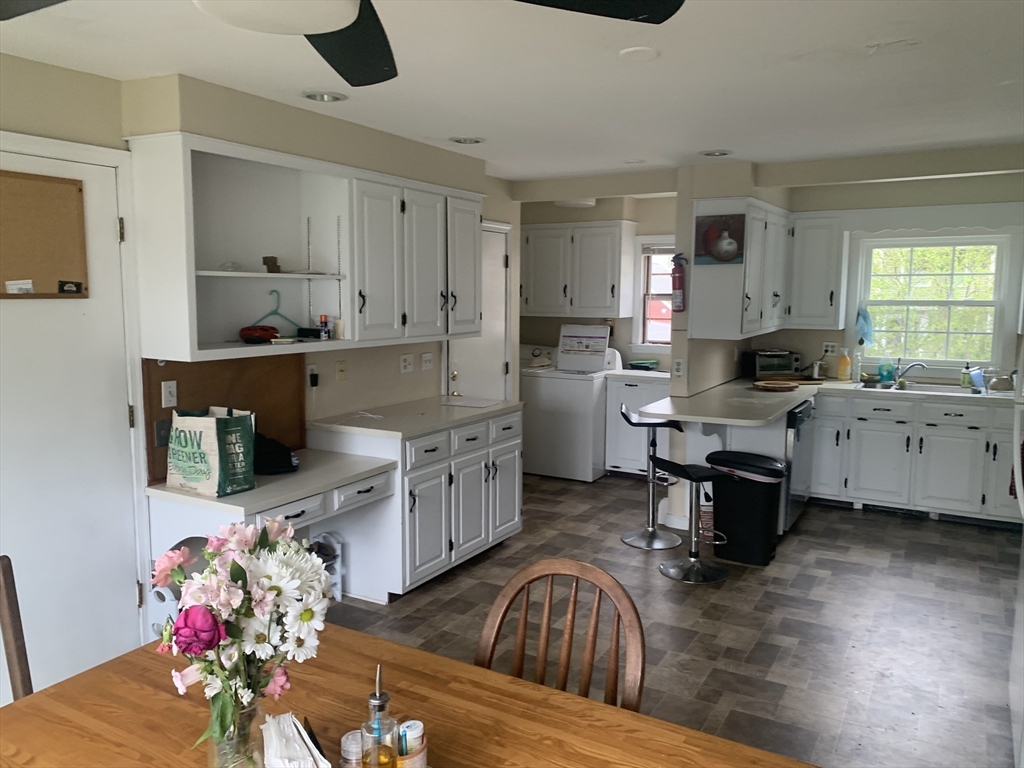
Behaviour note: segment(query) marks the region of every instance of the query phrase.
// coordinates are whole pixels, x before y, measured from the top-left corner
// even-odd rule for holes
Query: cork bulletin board
[[[88,278],[82,181],[0,170],[0,298],[88,298]]]

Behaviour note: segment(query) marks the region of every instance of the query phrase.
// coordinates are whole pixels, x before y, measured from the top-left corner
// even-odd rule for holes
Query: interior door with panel
[[[405,335],[409,337],[434,336],[443,335],[447,330],[447,315],[445,311],[447,284],[446,199],[443,195],[412,190],[404,190],[405,215],[404,219]]]
[[[878,422],[855,421],[849,426],[848,457],[848,477],[844,478],[847,498],[859,501],[874,501],[893,506],[906,505],[910,500],[910,483],[912,460],[912,428],[908,425]]]
[[[571,236],[572,252],[572,265],[569,294],[570,304],[570,314],[587,317],[613,317],[618,315],[618,302],[616,295],[621,253],[621,232],[617,226],[575,228]]]
[[[524,285],[524,311],[529,315],[558,316],[568,315],[569,309],[568,291],[570,279],[572,232],[569,227],[556,229],[532,230],[526,233],[523,254],[528,267],[525,271],[527,281]]]
[[[762,282],[765,251],[766,219],[764,214],[758,211],[747,211],[746,240],[743,257],[744,269],[744,281],[743,312],[741,330],[744,334],[755,332],[761,329],[762,303]]]
[[[995,515],[1016,522],[1021,522],[1020,510],[1016,499],[1010,495],[1009,490],[1013,464],[1013,438],[1011,432],[995,432],[990,435],[985,456],[985,484],[983,512],[988,515]]]
[[[489,481],[490,499],[490,540],[493,541],[521,529],[522,487],[522,446],[520,441],[490,449],[490,461],[491,473]]]
[[[842,290],[843,282],[841,272],[845,270],[845,265],[839,219],[831,217],[795,219],[793,223],[793,237],[791,263],[788,325],[795,327],[833,329],[842,328],[844,320],[840,312],[843,301]]]
[[[914,463],[913,476],[913,505],[967,513],[977,513],[981,507],[981,498],[984,491],[984,450],[985,438],[982,432],[953,427],[923,427],[918,427],[916,444],[912,446]]]
[[[482,207],[479,202],[448,197],[448,307],[449,313],[448,334],[463,334],[478,333],[481,328],[482,309],[481,304],[482,277],[481,272],[481,215]]]
[[[404,332],[401,322],[404,301],[403,270],[404,230],[402,208],[402,190],[397,187],[356,179],[354,184],[355,252],[356,275],[354,300],[356,309],[356,340],[370,340],[400,338]]]
[[[406,541],[406,562],[407,584],[415,583],[445,568],[450,561],[450,495],[449,479],[450,465],[446,463],[439,466],[409,473],[405,479]]]
[[[492,473],[489,461],[489,454],[486,449],[452,461],[452,558],[458,560],[486,547],[489,537],[489,480]]]
[[[812,420],[814,453],[810,486],[810,495],[832,497],[841,497],[843,489],[843,453],[846,441],[845,436],[846,427],[841,419],[816,418]]]

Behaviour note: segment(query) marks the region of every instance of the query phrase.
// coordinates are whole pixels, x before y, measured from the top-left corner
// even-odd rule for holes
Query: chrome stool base
[[[688,584],[709,584],[723,581],[727,578],[728,572],[726,568],[715,563],[696,558],[690,557],[673,561],[667,561],[659,565],[659,571],[665,577]]]
[[[675,548],[682,544],[682,538],[674,533],[651,527],[625,533],[620,537],[622,542],[632,547],[645,550],[662,550]]]

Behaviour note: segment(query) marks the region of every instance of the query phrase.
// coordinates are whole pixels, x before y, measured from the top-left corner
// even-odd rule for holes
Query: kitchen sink
[[[891,385],[890,386],[868,385],[861,383],[856,386],[856,389],[876,389],[888,391],[905,392],[912,392],[953,395],[985,395],[984,391],[976,388],[963,388],[958,385],[935,384],[908,382],[906,390],[900,390]]]

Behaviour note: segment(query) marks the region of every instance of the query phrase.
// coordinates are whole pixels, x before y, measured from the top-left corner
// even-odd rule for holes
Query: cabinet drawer
[[[938,424],[962,426],[983,427],[988,426],[988,413],[989,409],[985,406],[944,402],[946,403],[921,403],[918,412],[918,421],[923,424]]]
[[[445,459],[450,456],[450,431],[444,431],[408,440],[406,444],[406,455],[407,469],[411,469]]]
[[[285,521],[297,528],[304,526],[323,517],[326,511],[324,504],[324,494],[319,494],[272,509],[260,514],[260,518],[264,521],[283,516]]]
[[[863,399],[852,399],[850,415],[860,420],[867,419],[874,420],[911,422],[914,418],[915,402],[902,400],[892,400],[880,398],[865,398]]]
[[[814,396],[814,408],[818,416],[836,416],[841,417],[846,415],[848,398],[841,396],[819,395]]]
[[[521,413],[516,413],[490,420],[490,434],[492,443],[502,441],[522,435],[522,422]]]
[[[451,435],[452,456],[478,449],[489,445],[489,422],[483,422],[476,424],[468,425],[452,430]]]
[[[330,497],[332,501],[332,511],[343,511],[392,494],[393,490],[391,481],[392,473],[388,472],[373,476],[362,481],[339,487],[330,492]]]

